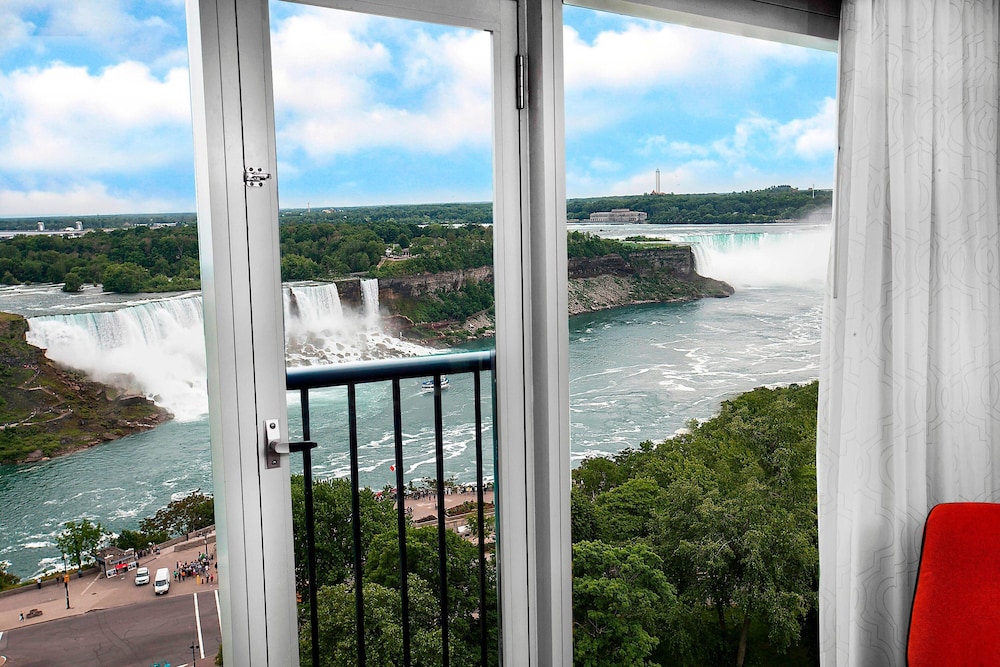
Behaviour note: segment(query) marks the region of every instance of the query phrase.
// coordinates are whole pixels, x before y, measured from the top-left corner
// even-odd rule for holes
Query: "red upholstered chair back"
[[[934,506],[927,517],[910,621],[907,655],[909,667],[1000,666],[1000,503],[947,503]]]

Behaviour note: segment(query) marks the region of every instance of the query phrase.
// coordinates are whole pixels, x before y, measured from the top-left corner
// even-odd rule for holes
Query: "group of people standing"
[[[197,560],[188,562],[188,561],[183,562],[177,561],[175,569],[173,573],[175,581],[181,582],[189,579],[194,578],[198,584],[210,584],[214,582],[215,578],[215,570],[217,570],[217,563],[212,563],[214,557],[204,553],[199,553]]]

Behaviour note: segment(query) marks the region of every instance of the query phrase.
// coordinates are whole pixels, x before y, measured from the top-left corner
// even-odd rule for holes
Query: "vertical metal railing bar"
[[[312,665],[319,665],[319,645],[315,546],[315,529],[311,451],[318,443],[306,441],[306,442],[289,443],[290,452],[300,452],[303,456],[304,500],[306,525],[308,593],[310,608],[310,630]]]
[[[363,593],[363,573],[360,504],[360,486],[358,452],[356,384],[352,383],[347,385],[348,395],[350,467],[352,502],[352,520],[355,596],[356,627],[358,658],[358,666],[366,667],[364,602]]]
[[[403,449],[400,382],[398,378],[392,381],[393,409],[393,415],[395,438],[395,463],[397,518],[397,525],[399,553],[401,609],[401,620],[403,644],[403,663],[405,667],[411,667],[411,642],[409,604],[407,551],[406,542],[407,535],[406,523],[405,493],[403,467]]]
[[[291,451],[301,451],[303,458],[303,476],[307,547],[307,586],[310,608],[310,632],[312,663],[315,667],[319,666],[319,642],[315,531],[311,450],[318,445],[310,440],[310,417],[308,389],[302,388],[300,392],[301,418],[303,442],[290,444]]]
[[[486,610],[486,571],[483,470],[482,431],[481,386],[481,371],[474,373],[474,387],[475,433],[477,497],[478,542],[479,554],[479,623],[481,666],[488,667],[488,644]]]
[[[441,374],[434,374],[434,406],[436,474],[437,478],[436,490],[437,500],[437,523],[438,531],[440,596],[441,600],[442,658],[442,667],[449,667],[449,611],[447,577],[446,522],[444,482],[443,421]]]
[[[496,353],[494,349],[490,354],[490,383],[493,435],[492,443],[494,467],[494,478],[495,482],[498,476],[496,464],[499,460],[499,425],[496,418],[498,406],[497,396]],[[502,499],[500,495],[500,484],[494,483],[493,495],[494,509],[494,554],[500,554],[500,533],[498,529],[502,507]],[[503,615],[497,612],[497,632],[499,637],[503,637]],[[503,642],[499,641],[497,646],[498,660],[499,665],[504,665]],[[501,573],[499,565],[496,570],[496,585],[499,592]]]

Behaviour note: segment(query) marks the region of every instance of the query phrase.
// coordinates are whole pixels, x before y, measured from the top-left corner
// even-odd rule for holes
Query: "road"
[[[6,667],[79,667],[83,665],[99,667],[144,667],[158,663],[179,667],[192,664],[192,644],[199,645],[194,654],[200,665],[202,655],[213,659],[222,641],[216,590],[192,592],[174,586],[167,595],[150,600],[12,629],[0,632],[0,655],[7,657]]]

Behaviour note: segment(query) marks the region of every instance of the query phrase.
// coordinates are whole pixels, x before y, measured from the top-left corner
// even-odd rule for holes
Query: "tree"
[[[574,665],[582,667],[601,667],[649,665],[648,658],[659,642],[656,633],[661,630],[675,603],[674,590],[661,570],[662,561],[648,546],[636,543],[620,546],[585,541],[573,545]]]
[[[762,627],[772,650],[783,651],[799,640],[802,622],[815,603],[818,566],[815,461],[815,426],[817,382],[804,387],[760,388],[724,403],[720,415],[682,435],[662,443],[650,457],[670,462],[660,526],[654,539],[668,564],[668,576],[677,585],[681,601],[691,613],[700,615],[706,601],[713,601],[721,637],[736,644],[730,656],[738,667],[746,663],[751,626]]]
[[[321,587],[317,595],[319,623],[319,638],[322,649],[319,667],[352,667],[357,664],[358,654],[355,625],[355,597],[352,583]],[[397,590],[375,583],[365,583],[363,587],[365,626],[365,644],[367,663],[373,665],[403,665],[401,598]],[[438,603],[426,582],[412,574],[409,578],[409,608],[412,664],[430,667],[441,663],[441,634]],[[300,660],[305,667],[311,667],[310,633],[308,624],[303,624],[300,633]],[[457,643],[452,643],[450,652],[451,664],[471,667],[475,664],[464,657]]]
[[[313,504],[317,570],[319,578],[318,586],[338,584],[349,580],[353,566],[353,536],[351,520],[351,483],[343,478],[313,482]],[[393,501],[387,494],[379,499],[370,489],[361,489],[359,497],[361,511],[363,560],[368,561],[369,545],[382,534],[389,533],[395,538],[396,530],[396,513]],[[293,536],[295,556],[296,580],[299,590],[304,591],[308,580],[304,480],[300,474],[291,478],[291,489],[293,513]]]
[[[140,531],[151,535],[162,534],[175,535],[186,534],[213,525],[215,521],[214,512],[214,497],[196,491],[182,498],[172,501],[165,507],[157,511],[154,517],[144,519],[140,525]]]
[[[104,291],[120,293],[135,293],[143,290],[146,286],[150,279],[149,270],[132,262],[122,264],[109,263],[103,273],[102,283]]]
[[[71,293],[79,292],[82,287],[82,280],[79,274],[74,271],[70,271],[64,275],[64,283],[61,291]]]
[[[151,543],[155,544],[167,541],[170,536],[165,532],[147,533],[140,531],[135,531],[124,528],[113,541],[114,546],[124,550],[133,549],[137,551],[148,547]]]
[[[9,572],[10,563],[7,561],[0,561],[0,591],[17,586],[20,581],[19,577]]]
[[[63,533],[56,537],[56,546],[64,553],[70,555],[70,563],[75,565],[82,569],[85,554],[93,558],[96,552],[103,542],[107,534],[99,522],[95,524],[85,518],[79,522],[71,521],[65,523]]]

